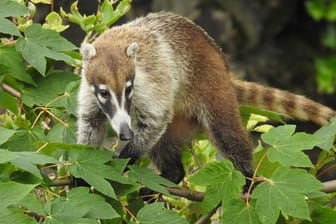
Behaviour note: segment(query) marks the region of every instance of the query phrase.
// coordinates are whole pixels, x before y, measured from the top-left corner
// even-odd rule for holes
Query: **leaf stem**
[[[267,152],[265,152],[262,156],[258,162],[258,163],[254,171],[250,186],[249,187],[249,188],[246,194],[249,195],[251,195],[252,190],[257,178],[255,177],[257,177],[257,173],[264,159],[266,158]],[[246,206],[248,207],[249,205],[250,197],[247,197],[246,200]]]
[[[127,207],[128,206],[122,205],[122,207],[126,212],[127,213],[130,215],[133,220],[137,223],[139,223],[139,222],[135,216]]]

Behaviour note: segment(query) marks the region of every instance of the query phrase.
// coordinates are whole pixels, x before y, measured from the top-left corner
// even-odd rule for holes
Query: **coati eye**
[[[125,92],[125,96],[129,99],[132,97],[133,93],[133,82],[131,81],[127,81],[126,84]]]
[[[99,95],[104,98],[106,98],[104,99],[110,98],[110,94],[108,90],[102,89],[99,90]]]

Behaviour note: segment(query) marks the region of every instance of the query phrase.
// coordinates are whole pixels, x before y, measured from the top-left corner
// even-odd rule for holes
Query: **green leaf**
[[[6,147],[9,151],[34,151],[37,149],[34,143],[37,141],[43,141],[45,138],[43,131],[40,127],[37,126],[32,129],[20,129],[16,130],[15,134],[7,141],[5,145]]]
[[[262,183],[256,187],[252,194],[252,198],[257,199],[256,204],[256,211],[259,217],[262,222],[271,224],[275,223],[278,218],[281,210],[282,214],[304,219],[310,220],[310,214],[304,193],[318,191],[322,188],[322,184],[311,175],[306,172],[306,171],[298,169],[290,169],[282,167],[279,167],[269,181]]]
[[[26,88],[22,94],[22,99],[23,103],[32,108],[34,105],[43,106],[49,103],[55,99],[60,95],[64,94],[66,86],[71,82],[79,79],[79,77],[74,74],[69,72],[59,71],[55,71],[51,73],[45,78],[41,78],[36,80],[38,87],[34,88],[30,87]],[[64,107],[66,100],[59,100],[49,106],[55,107],[60,106]]]
[[[172,211],[165,209],[163,203],[152,203],[154,204],[145,205],[142,209],[141,208],[137,214],[138,221],[142,224],[165,224],[169,223],[180,224],[185,224],[189,223],[184,218],[180,216],[176,213]]]
[[[82,178],[89,184],[102,193],[112,198],[117,199],[114,191],[110,183],[105,180],[105,178],[110,176],[109,172],[110,167],[104,164],[112,158],[112,154],[111,152],[95,150],[82,150],[74,149],[69,151],[69,161],[72,163],[69,167],[71,174],[77,178]]]
[[[226,190],[223,189],[225,189],[225,185],[224,183],[220,183],[222,184],[210,185],[206,188],[205,196],[203,201],[201,205],[202,210],[201,214],[206,214],[214,208],[219,205],[219,204],[224,198],[225,202],[230,202],[230,198],[231,198],[235,197],[232,195],[228,195]]]
[[[315,67],[317,71],[316,79],[318,86],[318,90],[321,92],[329,93],[333,93],[335,90],[336,78],[335,80],[336,62],[336,57],[334,56],[329,56],[331,57],[323,58],[316,58],[315,61]]]
[[[86,218],[99,219],[111,219],[118,218],[119,216],[109,203],[107,203],[103,197],[99,195],[95,194],[89,193],[89,188],[79,187],[78,188],[72,189],[67,195],[67,202],[72,202],[76,204],[76,203],[81,207],[87,207],[88,209],[85,215]]]
[[[162,193],[166,195],[170,195],[169,193],[162,185],[170,187],[178,187],[177,185],[162,177],[158,175],[148,168],[136,166],[127,166],[131,169],[130,170],[128,174],[129,178],[135,181],[137,181],[141,183],[147,187],[157,192]]]
[[[48,141],[64,143],[76,143],[76,126],[72,125],[68,125],[66,126],[60,123],[59,123],[52,127],[52,128],[48,134],[47,139],[48,137]]]
[[[314,224],[334,224],[336,220],[336,210],[329,207],[324,207],[317,209],[312,212],[312,221],[310,222],[305,222],[302,224],[309,224],[307,223]]]
[[[326,5],[324,0],[311,0],[304,2],[306,3],[306,7],[308,12],[314,19],[318,21],[325,17],[326,9]]]
[[[211,163],[207,165],[192,176],[189,180],[192,183],[199,185],[207,186],[205,197],[202,203],[202,207],[203,209],[202,214],[205,214],[218,205],[220,201],[224,200],[224,202],[227,202],[234,198],[240,198],[242,187],[245,183],[245,179],[243,175],[239,171],[235,170],[232,164],[229,160],[222,160],[224,161]]]
[[[13,46],[2,46],[4,47],[0,47],[0,64],[4,66],[5,69],[6,67],[6,73],[7,73],[11,76],[19,80],[29,84],[35,85],[34,81],[29,73],[27,73],[25,65],[22,57],[20,53],[16,51],[15,47]]]
[[[21,34],[18,29],[15,25],[16,24],[14,24],[8,20],[0,17],[0,33],[8,34],[16,36],[21,36]]]
[[[104,24],[106,24],[111,20],[112,20],[114,15],[114,11],[112,5],[112,3],[108,0],[104,0],[103,4],[101,6],[102,16],[102,20]]]
[[[76,80],[74,81],[69,83],[66,87],[65,91],[67,94],[66,99],[65,108],[68,113],[76,116],[77,114],[77,95],[78,89],[80,82],[80,80]]]
[[[22,4],[18,3],[14,1],[8,0],[1,0],[0,3],[0,17],[6,17],[17,16],[21,16],[25,15],[29,13],[29,9],[27,7]]]
[[[51,12],[46,16],[45,21],[46,19],[46,23],[43,24],[43,28],[51,29],[54,30],[59,33],[65,30],[70,26],[68,25],[63,25],[63,21],[61,17],[58,13],[54,12]]]
[[[305,133],[298,133],[294,134],[295,130],[295,125],[284,125],[286,126],[281,126],[271,129],[269,132],[262,135],[261,138],[264,142],[270,145],[268,153],[268,157],[271,162],[278,162],[283,165],[286,166],[309,167],[313,167],[313,165],[309,159],[302,151],[303,150],[311,149],[320,143],[319,139],[313,135]]]
[[[39,200],[34,192],[29,194],[26,197],[17,204],[25,208],[30,211],[34,212],[37,214],[41,215],[45,215],[47,213],[45,213],[42,201]]]
[[[13,224],[21,223],[24,224],[37,224],[36,220],[34,218],[27,215],[20,209],[14,208],[7,209],[9,208],[1,210],[0,211],[0,223]]]
[[[51,157],[41,154],[34,152],[11,152],[7,150],[1,149],[0,150],[0,155],[6,155],[7,160],[6,162],[6,159],[0,159],[0,163],[9,162],[11,163],[17,167],[27,171],[39,178],[42,179],[42,177],[39,170],[36,166],[37,165],[43,165],[49,163],[58,163],[58,161],[52,157]]]
[[[336,48],[336,27],[331,25],[328,25],[326,31],[323,35],[322,40],[323,45],[333,49]]]
[[[205,186],[218,184],[225,183],[229,183],[228,185],[232,184],[236,189],[245,184],[245,180],[243,175],[233,167],[232,163],[228,160],[224,160],[220,162],[215,162],[208,164],[203,168],[193,175],[193,176],[189,178],[189,181],[197,185]]]
[[[6,92],[1,88],[0,89],[0,105],[5,108],[9,110],[15,114],[17,114],[18,110],[18,100],[13,96]],[[1,136],[0,138],[1,140]]]
[[[242,116],[245,125],[248,121],[251,115],[252,114],[256,114],[264,116],[280,123],[285,124],[284,120],[282,118],[283,115],[279,114],[279,113],[268,110],[265,110],[261,109],[251,106],[240,106],[240,112]]]
[[[13,134],[17,131],[11,129],[7,129],[2,127],[0,127],[0,145],[8,141],[10,137],[14,135]]]
[[[333,0],[332,2],[331,0],[327,8],[325,18],[329,21],[331,22],[336,20],[336,1]]]
[[[22,184],[15,182],[0,182],[0,202],[1,200],[0,207],[0,211],[9,206],[17,203],[23,199],[28,194],[33,190],[36,185],[32,185]]]
[[[336,117],[332,118],[330,123],[322,127],[313,134],[322,140],[320,142],[318,145],[321,149],[328,151],[330,151],[333,146],[335,141],[336,131]]]
[[[232,200],[223,210],[222,218],[222,222],[220,223],[227,224],[225,223],[236,224],[261,224],[261,223],[256,212],[256,210],[253,205],[246,206],[245,202],[241,200]]]
[[[50,201],[45,204],[46,220],[44,223],[55,224],[67,223],[76,224],[97,224],[97,221],[94,219],[84,218],[85,214],[91,209],[89,207],[77,202],[78,201],[68,200],[63,197],[56,199],[52,201]]]
[[[51,58],[51,59],[64,61],[70,63],[74,63],[74,60],[69,56],[59,51],[71,51],[77,48],[71,43],[64,38],[60,36],[60,34],[55,31],[47,29],[43,29],[40,24],[34,24],[26,28],[25,32],[25,37],[20,37],[17,41],[16,45],[16,49],[21,52],[24,59],[40,72],[43,75],[45,75],[46,69],[46,58]]]

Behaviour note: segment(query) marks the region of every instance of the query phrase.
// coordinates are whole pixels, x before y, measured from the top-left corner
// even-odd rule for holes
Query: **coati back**
[[[251,87],[258,89],[265,89],[266,87],[232,79],[225,56],[213,41],[203,30],[188,19],[166,12],[151,14],[121,26],[117,26],[108,30],[95,40],[93,44],[85,44],[81,49],[83,60],[82,78],[78,98],[78,144],[100,144],[104,136],[104,121],[108,121],[121,140],[127,143],[120,153],[120,158],[131,158],[131,163],[147,152],[161,172],[162,176],[176,183],[184,177],[184,170],[181,161],[181,150],[185,144],[189,144],[193,136],[201,131],[205,132],[214,145],[247,177],[251,177],[253,173],[252,160],[252,144],[242,124],[240,117],[237,98],[245,103],[264,104],[269,96],[260,96],[263,100],[248,96],[244,93],[251,93]],[[284,112],[292,112],[300,108],[297,106]],[[263,93],[255,90],[254,93]],[[273,93],[274,98],[279,97]]]

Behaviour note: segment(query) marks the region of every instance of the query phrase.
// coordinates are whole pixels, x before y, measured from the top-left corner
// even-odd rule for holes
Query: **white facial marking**
[[[118,102],[116,95],[107,85],[101,84],[97,87],[101,90],[105,90],[109,92],[111,96],[110,101],[111,104],[115,106],[116,110],[112,117],[109,116],[108,112],[105,112],[107,116],[114,131],[119,135],[121,130],[120,129],[122,124],[126,123],[129,127],[131,130],[131,118],[127,111],[126,107],[125,92],[126,88],[132,85],[132,82],[128,81],[130,82],[127,82],[123,90],[121,98],[121,102]],[[97,99],[102,105],[108,103],[108,99],[103,97],[98,93],[97,95]]]
[[[95,87],[92,85],[90,85],[90,90],[93,92],[95,92]]]
[[[122,123],[126,123],[131,129],[131,119],[127,111],[123,110],[117,110],[116,114],[113,117],[110,121],[112,127],[119,136],[120,132],[120,128]]]
[[[110,89],[106,86],[108,85],[101,84],[97,87],[99,87],[99,89],[103,90],[107,90]]]

